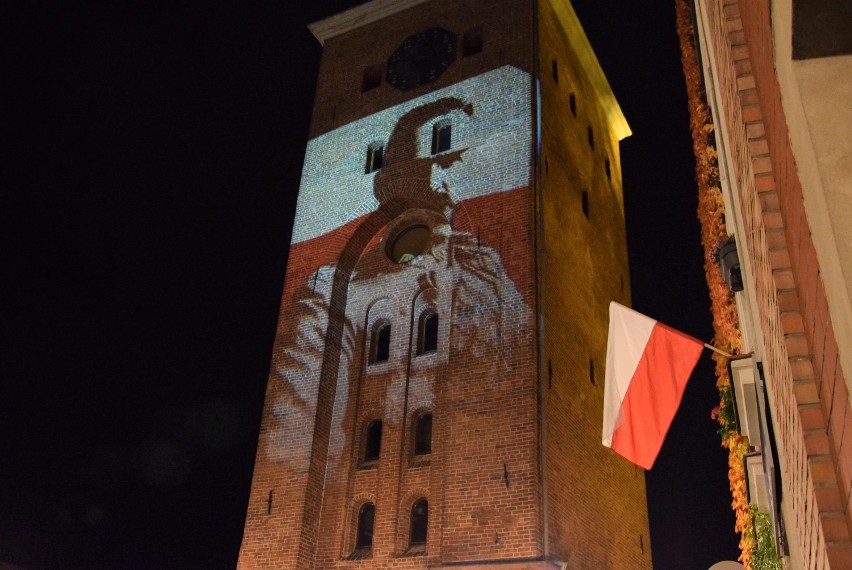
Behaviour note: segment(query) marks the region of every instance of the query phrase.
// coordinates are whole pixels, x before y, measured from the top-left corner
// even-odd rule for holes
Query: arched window
[[[371,503],[365,503],[359,510],[356,534],[355,547],[356,551],[362,551],[371,549],[373,541],[373,535],[375,516],[375,505]]]
[[[427,541],[428,523],[428,502],[424,497],[414,502],[411,509],[410,532],[410,546],[425,545]]]
[[[369,423],[365,431],[365,436],[363,462],[375,461],[379,459],[381,450],[382,430],[382,421],[377,419]]]
[[[376,363],[385,362],[389,359],[391,327],[390,323],[386,321],[381,321],[374,326],[371,336],[370,351],[370,357],[369,361],[371,364]]]
[[[433,352],[437,350],[438,338],[438,329],[439,319],[438,314],[431,310],[427,310],[422,313],[419,319],[418,328],[418,335],[417,354],[421,354]]]
[[[433,126],[432,147],[432,154],[434,155],[451,149],[451,123],[448,121],[440,121]]]
[[[432,428],[432,415],[430,411],[419,416],[416,421],[414,433],[414,456],[431,454]]]

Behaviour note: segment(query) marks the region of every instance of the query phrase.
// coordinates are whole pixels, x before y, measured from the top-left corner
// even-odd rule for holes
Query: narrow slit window
[[[411,509],[411,521],[410,544],[412,546],[424,545],[427,543],[428,525],[428,501],[424,498],[414,502]]]
[[[364,462],[376,461],[379,459],[381,451],[382,435],[382,420],[374,420],[368,424],[365,435]]]
[[[375,505],[371,503],[366,503],[359,509],[355,546],[356,550],[367,550],[371,549],[373,540],[373,534],[375,518]]]
[[[558,84],[559,80],[558,67],[558,63],[556,59],[555,59],[553,60],[552,61],[552,75],[554,82]]]
[[[433,126],[432,147],[432,155],[437,154],[451,149],[451,124],[448,122],[439,122]]]
[[[576,117],[576,97],[574,93],[573,92],[569,94],[569,107],[571,112],[574,117]]]
[[[582,205],[582,210],[585,217],[589,220],[589,196],[588,191],[584,190],[583,189],[581,197]]]
[[[382,65],[374,65],[365,68],[363,72],[361,90],[364,92],[371,90],[380,86],[382,79]]]
[[[427,311],[420,315],[418,330],[418,354],[425,354],[437,351],[438,337],[438,327],[439,321],[437,312]]]
[[[424,413],[418,417],[415,427],[414,455],[427,455],[431,453],[432,430],[432,413]]]
[[[592,127],[589,126],[587,129],[587,135],[588,141],[590,148],[594,149],[594,135]]]
[[[463,57],[467,57],[481,52],[483,47],[482,30],[477,26],[466,31],[463,36],[462,51]]]
[[[605,173],[608,179],[611,180],[611,165],[609,159],[605,159]]]
[[[383,154],[384,148],[382,144],[378,143],[368,145],[365,168],[365,175],[379,170],[383,164]]]

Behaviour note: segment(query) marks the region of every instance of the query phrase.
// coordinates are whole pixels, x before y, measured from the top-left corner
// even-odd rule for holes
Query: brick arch
[[[413,206],[442,211],[444,206],[449,205],[450,197],[449,193],[439,188],[433,188],[431,175],[426,177],[416,176],[403,176],[396,176],[392,181],[382,184],[382,204],[388,204],[401,201],[409,203]]]
[[[430,399],[426,401],[424,401],[414,408],[409,412],[409,417],[411,423],[414,419],[427,412],[432,412],[433,408],[433,403]]]
[[[391,302],[391,298],[386,295],[382,295],[373,299],[367,303],[367,310],[365,316],[365,328],[368,328],[372,322],[383,317],[389,317],[389,312],[386,308],[379,306],[384,302]]]
[[[373,404],[366,406],[359,411],[358,417],[356,422],[358,426],[366,427],[367,424],[374,419],[382,419],[382,415],[384,411],[383,406],[377,403],[373,403]]]
[[[438,293],[438,289],[435,284],[429,281],[427,275],[425,283],[421,283],[421,287],[415,293],[412,300],[412,318],[415,323],[423,312],[431,309],[437,311],[435,299]]]
[[[360,508],[363,504],[367,502],[371,502],[375,504],[377,501],[377,496],[370,492],[365,491],[355,494],[350,500],[350,511],[352,507],[356,507]]]

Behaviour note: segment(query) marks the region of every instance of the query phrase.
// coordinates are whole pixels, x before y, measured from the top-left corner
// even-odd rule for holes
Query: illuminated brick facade
[[[239,568],[512,568],[651,568],[643,474],[599,444],[608,301],[630,302],[617,141],[630,133],[569,4],[520,0],[378,0],[311,27],[324,46],[311,132],[306,155]]]
[[[783,522],[785,544],[780,547],[788,568],[852,569],[852,404],[850,400],[849,351],[841,348],[852,342],[849,292],[852,288],[852,242],[846,237],[835,242],[820,235],[848,236],[851,203],[848,158],[852,150],[847,131],[852,115],[847,99],[852,83],[852,54],[793,61],[791,57],[793,3],[788,0],[777,1],[697,0],[695,4],[708,97],[712,106],[726,198],[726,222],[737,243],[746,288],[736,296],[745,348],[761,363],[766,385],[766,411],[773,426],[778,466],[776,526]],[[830,28],[830,14],[822,13],[823,27]],[[841,137],[825,136],[840,125]],[[808,95],[815,90],[824,91],[818,99]],[[756,502],[757,493],[750,489],[750,501]]]

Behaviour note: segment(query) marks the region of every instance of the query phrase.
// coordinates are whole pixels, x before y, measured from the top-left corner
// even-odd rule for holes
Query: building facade
[[[728,231],[735,237],[742,281],[736,296],[745,352],[753,352],[753,357],[731,366],[741,425],[746,431],[754,452],[747,457],[750,501],[773,516],[777,548],[788,568],[852,568],[852,409],[850,403],[852,348],[852,144],[847,132],[852,123],[852,22],[849,3],[752,0],[695,0],[694,5],[707,99],[712,108]]]
[[[569,2],[541,0],[375,0],[311,26],[323,52],[260,435],[239,568],[562,568],[651,568],[651,556],[643,473],[599,444],[609,301],[630,302],[618,143],[630,132]]]

